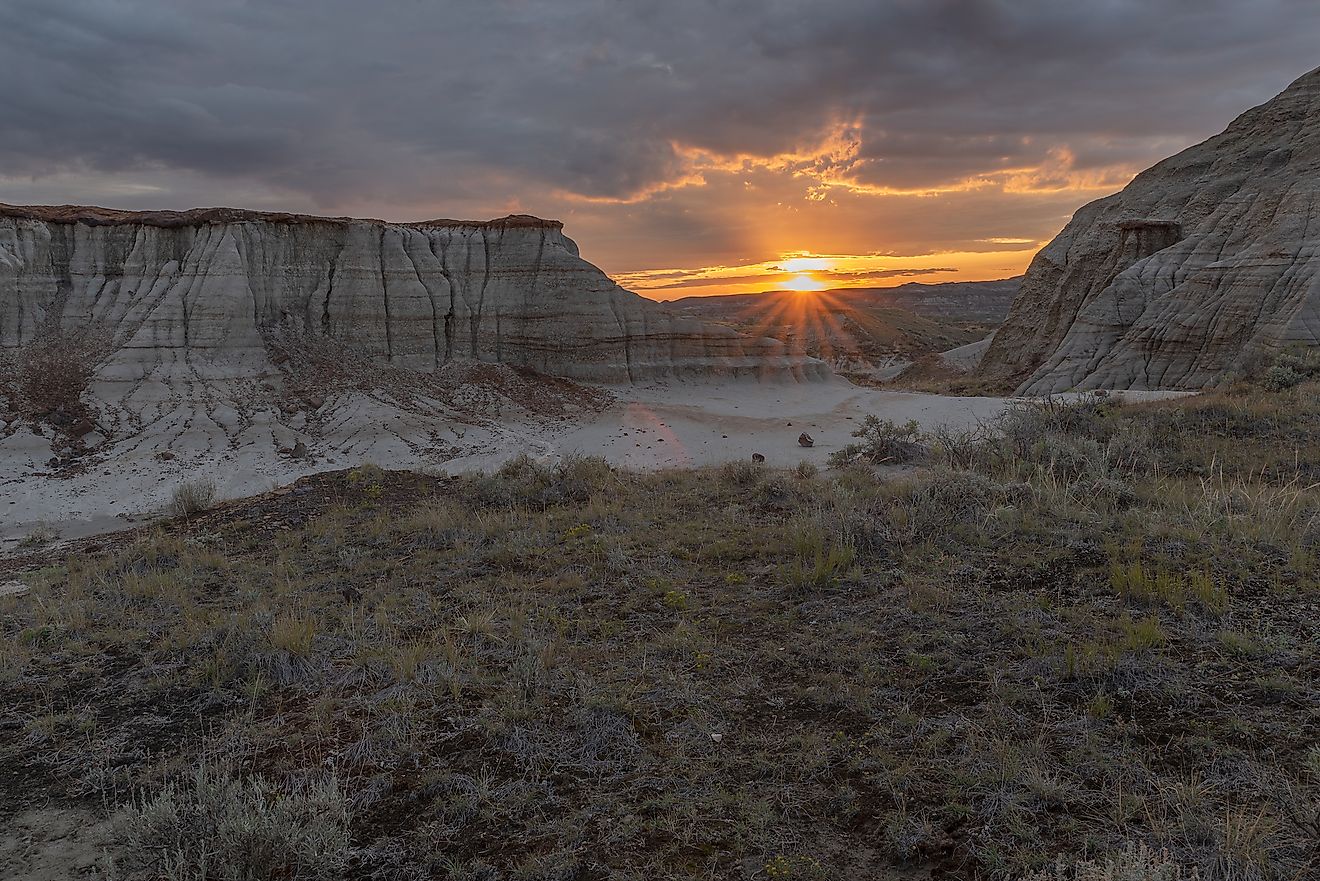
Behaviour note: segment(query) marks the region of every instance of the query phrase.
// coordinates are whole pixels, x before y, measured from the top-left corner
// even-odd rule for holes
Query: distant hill
[[[891,288],[844,288],[811,293],[780,291],[752,294],[686,297],[665,304],[679,315],[723,323],[738,330],[784,341],[793,353],[825,359],[837,371],[857,381],[889,380],[915,360],[984,339],[1006,317],[1020,282],[1020,277],[993,281],[932,284],[911,283]]]

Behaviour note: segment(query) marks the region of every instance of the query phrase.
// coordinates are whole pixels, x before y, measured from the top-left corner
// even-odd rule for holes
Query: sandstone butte
[[[0,205],[0,354],[15,355],[49,337],[93,337],[93,382],[153,382],[165,394],[187,394],[186,383],[258,378],[277,373],[271,338],[329,341],[389,367],[429,373],[454,360],[494,362],[580,380],[625,382],[674,377],[742,376],[799,380],[827,377],[829,368],[814,359],[791,355],[774,340],[752,338],[713,323],[673,316],[659,305],[621,288],[581,256],[559,222],[518,215],[487,222],[443,220],[407,223],[255,212],[223,208],[183,211],[125,212],[92,207]]]
[[[1033,260],[1006,321],[998,331],[979,368],[982,377],[1023,394],[1041,395],[1073,389],[1201,389],[1256,371],[1283,349],[1320,343],[1320,72],[1320,68],[1301,77],[1277,97],[1241,115],[1223,132],[1142,172],[1121,192],[1086,205]]]

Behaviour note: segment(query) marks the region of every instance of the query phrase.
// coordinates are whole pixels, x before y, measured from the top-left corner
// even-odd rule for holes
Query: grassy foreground
[[[292,488],[179,522],[109,551],[69,556],[30,578],[32,592],[0,600],[0,818],[52,798],[105,806],[119,815],[118,866],[130,878],[762,879],[987,878],[1242,879],[1308,879],[1320,874],[1320,489],[1320,405],[1315,384],[1276,393],[1228,392],[1157,405],[1119,407],[1104,400],[1012,410],[993,431],[934,438],[874,421],[833,470],[782,472],[739,463],[718,470],[633,474],[587,458],[549,468],[516,461],[494,476],[439,477],[364,468],[302,480]]]

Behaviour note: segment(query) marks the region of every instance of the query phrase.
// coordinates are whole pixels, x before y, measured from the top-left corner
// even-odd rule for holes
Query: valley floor
[[[463,411],[443,402],[347,391],[321,404],[316,413],[292,420],[273,406],[241,415],[231,407],[179,406],[65,467],[53,466],[50,437],[19,430],[0,437],[0,550],[11,547],[42,525],[68,538],[116,530],[157,517],[180,482],[202,479],[213,481],[221,498],[239,498],[273,489],[309,474],[370,463],[387,468],[427,468],[452,473],[490,471],[519,454],[552,463],[567,455],[599,455],[617,465],[642,469],[699,466],[747,459],[760,452],[770,465],[823,464],[830,453],[847,444],[861,417],[874,412],[901,423],[913,418],[927,429],[942,425],[964,428],[995,417],[1004,407],[1003,399],[949,397],[861,388],[842,380],[806,383],[676,382],[634,386],[580,387],[592,397],[577,404],[566,386],[544,391],[529,379],[516,396],[495,396]],[[301,439],[309,451],[304,459],[288,453]],[[805,431],[816,442],[812,448],[799,447],[798,436]]]

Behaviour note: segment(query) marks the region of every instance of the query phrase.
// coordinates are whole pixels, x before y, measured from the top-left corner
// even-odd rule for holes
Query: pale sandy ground
[[[853,441],[851,434],[869,412],[898,423],[915,420],[928,429],[940,425],[966,426],[995,417],[1005,406],[1004,399],[952,397],[879,390],[855,386],[841,381],[788,385],[730,384],[715,386],[669,385],[637,389],[630,398],[594,420],[553,440],[557,453],[599,454],[620,465],[640,469],[697,466],[750,458],[754,452],[766,456],[766,465],[788,467],[806,461],[823,466],[831,453]],[[799,447],[798,436],[805,431],[816,444],[810,448]]]
[[[830,453],[850,442],[850,434],[868,413],[901,423],[914,418],[925,430],[941,425],[967,427],[995,417],[1006,405],[1005,399],[943,396],[872,389],[835,379],[827,382],[764,384],[753,381],[714,383],[679,382],[608,388],[617,401],[603,412],[534,417],[507,410],[483,425],[459,424],[431,413],[385,406],[377,400],[349,395],[335,404],[332,423],[308,441],[315,458],[297,462],[276,452],[302,435],[276,419],[249,418],[238,428],[215,420],[180,417],[154,443],[150,431],[80,474],[64,478],[49,477],[45,464],[51,453],[45,438],[21,432],[0,441],[0,551],[13,548],[22,537],[45,524],[67,539],[122,529],[160,516],[174,488],[187,479],[208,478],[216,483],[220,498],[235,498],[264,492],[311,473],[372,462],[386,468],[431,468],[451,473],[492,470],[520,452],[550,463],[570,454],[599,455],[620,466],[643,469],[708,465],[764,455],[769,466],[793,466],[805,460],[822,466]],[[810,450],[798,446],[798,435],[805,431],[816,441]],[[163,461],[157,455],[166,438],[175,458]]]
[[[66,881],[73,878],[112,878],[114,838],[111,822],[91,812],[76,808],[50,807],[32,810],[9,819],[0,830],[0,878],[34,881]]]

